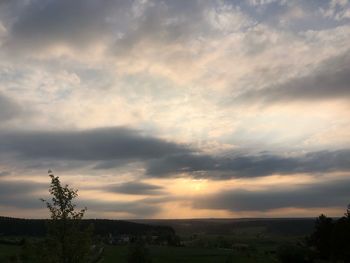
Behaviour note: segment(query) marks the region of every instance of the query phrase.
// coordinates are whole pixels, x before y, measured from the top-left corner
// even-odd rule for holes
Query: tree
[[[345,214],[342,218],[338,219],[334,225],[334,229],[332,235],[332,250],[333,254],[332,256],[334,260],[339,260],[345,262],[350,262],[350,205],[349,205]]]
[[[323,214],[321,214],[316,220],[315,225],[315,229],[309,241],[312,246],[314,246],[319,255],[320,258],[326,260],[330,259],[332,252],[332,237],[334,226],[333,219],[328,217]]]
[[[285,243],[280,246],[277,251],[277,257],[281,263],[305,263],[312,262],[312,259],[310,255],[309,251],[306,247],[301,244],[299,244]]]
[[[321,259],[328,260],[332,260],[335,262],[350,262],[350,206],[348,206],[345,215],[337,220],[332,220],[332,218],[327,217],[324,215],[319,216],[317,220],[316,219],[315,229],[309,240],[310,245],[314,248],[317,253],[317,257]]]
[[[46,205],[49,210],[51,219],[48,223],[48,232],[44,252],[42,255],[42,261],[56,263],[85,263],[90,261],[91,236],[92,232],[91,228],[87,228],[83,229],[80,223],[87,209],[76,210],[76,205],[72,202],[78,195],[78,190],[70,188],[68,185],[62,186],[58,176],[56,176],[49,170],[49,175],[51,179],[51,183],[49,189],[50,195],[52,196],[51,201],[41,199]]]
[[[347,207],[346,213],[344,215],[350,222],[350,203]]]

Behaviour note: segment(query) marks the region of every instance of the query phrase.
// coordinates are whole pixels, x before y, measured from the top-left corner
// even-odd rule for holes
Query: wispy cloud
[[[111,192],[124,194],[135,195],[157,195],[164,194],[163,187],[156,185],[140,182],[135,181],[131,181],[131,182],[122,183],[120,184],[108,185],[108,187],[106,187],[106,190]]]
[[[271,103],[283,103],[297,101],[303,101],[311,103],[319,100],[342,99],[348,100],[350,97],[350,58],[349,53],[347,50],[345,53],[328,59],[320,64],[317,68],[305,74],[305,76],[297,77],[288,80],[283,83],[270,87],[249,91],[240,95],[237,99],[247,103],[252,101],[256,101],[268,104]]]

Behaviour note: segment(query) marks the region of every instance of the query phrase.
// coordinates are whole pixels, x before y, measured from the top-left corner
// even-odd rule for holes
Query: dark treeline
[[[220,234],[224,235],[228,233],[240,232],[252,227],[262,227],[266,233],[280,235],[307,235],[311,234],[314,228],[315,220],[314,218],[264,218],[256,219],[185,219],[171,220],[173,219],[165,220],[135,220],[135,222],[157,225],[171,226],[178,234],[194,234],[198,233],[213,234]]]
[[[106,236],[107,234],[117,235],[174,235],[175,233],[171,227],[167,226],[157,226],[118,220],[96,219],[85,219],[80,223],[84,226],[93,225],[94,233],[96,235]],[[41,237],[46,235],[47,231],[47,224],[49,220],[43,219],[24,219],[5,217],[0,217],[0,235],[9,236],[24,236]]]
[[[308,240],[309,245],[313,247],[317,257],[324,260],[329,260],[333,262],[343,262],[350,263],[350,206],[349,206],[344,216],[338,219],[335,219],[322,215],[318,217],[315,223],[315,229],[314,231]]]
[[[277,219],[275,220],[270,220],[266,221],[267,232],[274,234],[293,235],[306,235],[310,234],[313,230],[314,226],[314,219]]]
[[[321,214],[316,220],[314,224],[314,228],[312,233],[306,237],[304,241],[292,244],[285,244],[280,247],[278,251],[278,257],[281,263],[312,263],[319,262],[350,263],[350,205],[342,218],[331,218]]]

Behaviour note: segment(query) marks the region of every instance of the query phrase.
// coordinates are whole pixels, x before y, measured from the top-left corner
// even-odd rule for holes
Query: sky
[[[123,219],[146,218],[315,217],[322,213],[341,217],[350,201],[350,0],[175,0],[0,0],[0,215],[30,218],[48,218],[48,211],[38,198],[48,198],[49,177],[47,173],[50,168],[64,183],[79,190],[78,205],[89,208],[85,217]]]

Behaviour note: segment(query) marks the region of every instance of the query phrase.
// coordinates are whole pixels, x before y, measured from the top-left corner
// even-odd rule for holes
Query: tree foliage
[[[309,242],[311,246],[313,246],[316,251],[316,257],[324,260],[328,260],[344,262],[350,262],[350,206],[348,206],[347,210],[344,216],[338,219],[339,220],[334,220],[324,215],[319,216],[316,221],[314,233],[311,236]]]
[[[312,262],[311,256],[308,254],[310,254],[307,248],[302,244],[291,244],[285,243],[287,244],[283,244],[278,248],[277,253],[277,257],[281,263],[307,263]]]
[[[84,263],[89,262],[91,247],[91,240],[92,228],[87,228],[83,229],[80,223],[87,209],[77,210],[73,201],[78,195],[78,191],[66,185],[62,186],[58,176],[56,176],[49,170],[49,175],[51,179],[49,190],[51,197],[50,201],[43,199],[41,199],[46,205],[50,213],[51,220],[48,221],[48,228],[47,237],[40,257],[40,261],[54,263]]]
[[[40,199],[47,204],[46,205],[50,212],[51,219],[56,220],[77,220],[82,219],[87,209],[87,208],[82,209],[79,211],[75,210],[76,205],[71,201],[78,196],[78,190],[70,188],[68,185],[62,186],[58,176],[54,176],[54,174],[49,170],[49,175],[51,179],[51,183],[50,185],[49,192],[52,196],[51,202],[44,199]]]
[[[334,225],[333,219],[328,217],[323,214],[322,214],[316,219],[315,224],[315,229],[313,233],[310,238],[310,242],[315,248],[318,253],[320,258],[326,260],[330,259],[332,252],[332,237]]]

